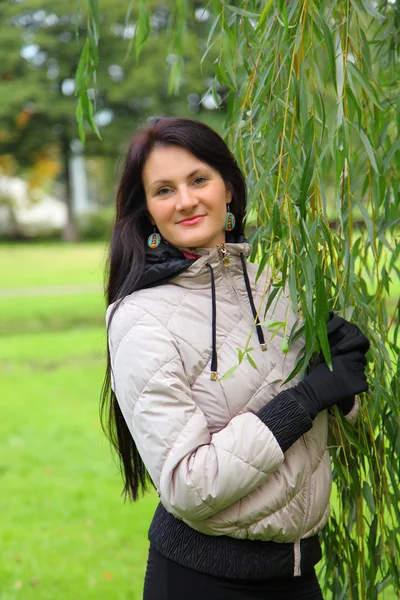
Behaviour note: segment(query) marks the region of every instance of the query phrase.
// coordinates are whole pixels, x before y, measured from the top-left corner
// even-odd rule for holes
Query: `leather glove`
[[[355,333],[352,329],[352,334],[344,338],[333,348],[332,357],[333,371],[323,362],[308,374],[305,379],[296,386],[288,390],[291,394],[302,406],[313,420],[318,413],[334,405],[348,400],[356,395],[368,390],[365,372],[366,360],[365,355],[369,348],[369,342],[362,333]]]

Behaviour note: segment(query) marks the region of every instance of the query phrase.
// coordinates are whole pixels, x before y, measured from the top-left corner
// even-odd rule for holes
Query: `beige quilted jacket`
[[[111,321],[109,339],[114,389],[124,417],[165,508],[193,528],[206,534],[295,543],[320,531],[328,517],[331,486],[331,469],[327,446],[327,412],[320,413],[313,423],[313,427],[284,453],[272,433],[254,413],[285,388],[280,386],[295,366],[302,339],[295,343],[286,355],[281,350],[283,328],[272,338],[272,330],[263,325],[267,351],[263,351],[257,338],[239,253],[250,254],[251,245],[244,243],[225,245],[228,266],[223,265],[223,256],[218,248],[199,250],[200,258],[189,268],[166,284],[135,292],[124,299]],[[295,322],[288,298],[283,295],[276,297],[264,318],[264,309],[268,295],[261,299],[271,282],[264,272],[256,283],[257,265],[246,263],[255,305],[262,322],[287,322],[288,333]],[[210,281],[210,265],[215,279],[216,302],[215,327],[218,362],[218,381],[210,379],[212,321],[213,313]],[[226,379],[221,376],[238,364],[238,349],[244,350],[248,342],[257,370],[245,359]],[[291,387],[299,380],[296,376],[286,387]]]

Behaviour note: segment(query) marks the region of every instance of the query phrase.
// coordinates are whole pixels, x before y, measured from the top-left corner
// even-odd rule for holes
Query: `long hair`
[[[221,137],[212,129],[202,122],[185,118],[167,117],[151,119],[148,125],[135,133],[129,145],[116,196],[116,212],[105,272],[105,292],[108,305],[115,303],[108,318],[108,328],[121,300],[138,288],[140,279],[144,269],[146,241],[153,229],[149,216],[142,179],[143,168],[153,148],[161,146],[178,146],[188,151],[200,160],[218,171],[232,195],[230,209],[236,220],[235,232],[242,235],[246,204],[246,184],[242,173],[238,166],[234,157]],[[109,348],[107,343],[107,367],[101,394],[100,416],[103,429],[114,447],[119,457],[124,484],[123,493],[126,499],[136,500],[140,493],[147,490],[151,481],[128,428],[111,385],[111,364]]]

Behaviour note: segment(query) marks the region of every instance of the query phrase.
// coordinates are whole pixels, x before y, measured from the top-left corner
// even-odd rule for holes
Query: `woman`
[[[282,329],[274,336],[259,321],[285,322],[287,332],[297,324],[283,289],[264,313],[271,283],[266,272],[256,281],[258,267],[245,261],[252,249],[242,234],[247,192],[243,176],[227,146],[215,131],[197,121],[178,118],[161,118],[137,133],[130,144],[118,192],[116,218],[110,249],[107,320],[109,347],[109,362],[102,409],[110,399],[109,428],[122,461],[126,494],[136,501],[148,473],[161,499],[149,530],[150,546],[144,593],[145,600],[267,598],[322,599],[313,566],[322,558],[318,534],[328,519],[331,473],[327,443],[327,409],[337,403],[350,419],[357,412],[354,396],[368,389],[364,372],[368,342],[357,327],[336,316],[327,324],[334,371],[322,362],[301,381],[299,376],[282,385],[296,365],[304,341],[299,336],[286,354],[281,353]]]

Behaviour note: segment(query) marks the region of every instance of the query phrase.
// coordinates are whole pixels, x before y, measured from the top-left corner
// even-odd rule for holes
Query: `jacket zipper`
[[[227,256],[227,251],[224,243],[221,243],[218,247],[220,253],[222,258],[222,263],[224,267],[225,267],[229,266],[230,262],[230,259],[228,255]]]

